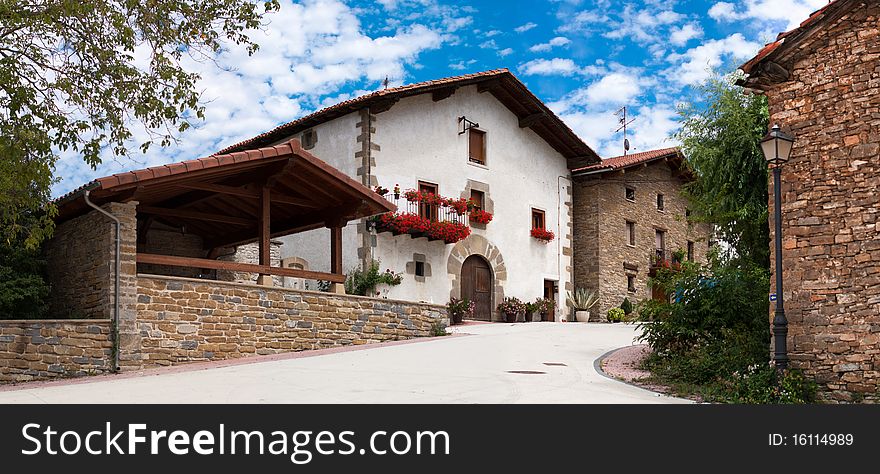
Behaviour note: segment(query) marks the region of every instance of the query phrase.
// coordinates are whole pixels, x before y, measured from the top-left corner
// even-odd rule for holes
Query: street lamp
[[[787,369],[789,360],[787,352],[787,343],[788,323],[784,311],[782,265],[782,236],[781,213],[781,166],[789,160],[794,141],[794,137],[782,132],[778,124],[773,126],[771,130],[761,141],[761,147],[766,160],[773,170],[775,212],[774,216],[775,230],[775,265],[776,287],[776,307],[773,321],[774,351],[773,359],[777,370],[781,372]]]

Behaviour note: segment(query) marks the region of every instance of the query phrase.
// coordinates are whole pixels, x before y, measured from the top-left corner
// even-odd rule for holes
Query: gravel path
[[[614,378],[649,390],[665,394],[669,393],[669,388],[664,386],[649,383],[645,380],[652,375],[647,371],[639,368],[643,360],[649,355],[651,351],[648,345],[643,344],[624,347],[613,352],[604,358],[601,362],[601,368],[607,375]]]

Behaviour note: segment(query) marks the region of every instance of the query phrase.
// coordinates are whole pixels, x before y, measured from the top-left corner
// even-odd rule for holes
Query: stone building
[[[437,239],[414,232],[389,231],[368,221],[351,221],[342,231],[345,271],[377,261],[386,269],[404,274],[401,284],[385,289],[389,298],[444,304],[454,297],[476,302],[475,319],[502,320],[495,308],[506,295],[529,301],[542,297],[561,302],[573,286],[571,280],[572,235],[570,170],[601,161],[598,156],[506,68],[380,90],[327,107],[221,151],[227,153],[299,139],[307,150],[364,185],[388,189],[387,197],[398,206],[398,218],[466,226],[469,235],[459,241]],[[281,256],[285,266],[294,265],[301,269],[326,271],[329,266],[329,230],[319,229],[282,238]],[[467,216],[451,216],[447,208],[410,201],[405,192],[410,189],[454,199],[472,199],[480,210],[491,214],[491,222],[479,222]],[[543,316],[548,320],[560,320],[568,316],[565,306],[558,303],[555,313]],[[316,281],[288,281],[284,284],[314,286]],[[549,240],[533,236],[535,230],[542,231]],[[397,186],[401,192],[396,198],[392,191]]]
[[[791,364],[819,382],[825,399],[837,401],[877,400],[880,386],[880,206],[880,14],[880,1],[836,0],[820,10],[795,29],[781,35],[741,68],[747,75],[742,84],[768,96],[772,124],[777,122],[796,137],[790,161],[782,168],[783,292],[789,325],[788,342]],[[775,189],[770,190],[771,207]]]
[[[710,244],[708,225],[690,223],[687,200],[681,195],[681,186],[690,178],[682,166],[682,155],[675,147],[607,159],[598,164],[572,170],[574,189],[573,208],[575,241],[573,270],[575,285],[597,292],[600,300],[593,313],[603,318],[608,310],[620,306],[626,297],[634,304],[646,298],[664,298],[663,292],[656,292],[649,285],[649,276],[655,266],[678,260],[704,261]]]

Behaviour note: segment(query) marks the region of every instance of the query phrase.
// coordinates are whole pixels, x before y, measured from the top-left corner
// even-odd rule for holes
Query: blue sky
[[[621,154],[622,137],[612,131],[617,127],[613,113],[626,104],[633,118],[631,141],[635,152],[675,145],[668,136],[677,129],[676,105],[693,99],[693,87],[707,78],[710,67],[731,71],[779,33],[795,26],[828,0],[755,0],[703,1],[649,0],[616,1],[610,0],[464,0],[307,0],[301,1],[281,0],[281,10],[266,17],[266,26],[253,34],[262,49],[252,57],[233,45],[216,58],[219,64],[190,62],[186,66],[200,73],[207,117],[171,146],[121,160],[108,155],[98,170],[92,170],[75,155],[62,155],[55,172],[63,179],[52,190],[58,196],[94,178],[118,172],[200,157],[323,107],[379,88],[386,75],[393,86],[502,67],[508,68],[604,158]],[[145,58],[144,51],[136,51],[136,57]]]

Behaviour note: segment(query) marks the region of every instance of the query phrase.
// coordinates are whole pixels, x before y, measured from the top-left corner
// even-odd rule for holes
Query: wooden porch
[[[291,277],[340,283],[345,279],[342,263],[342,230],[349,221],[396,210],[394,205],[358,182],[303,150],[298,141],[292,140],[284,145],[214,156],[119,174],[97,180],[89,194],[98,205],[108,202],[137,202],[138,266],[147,265],[184,269],[197,269],[258,274],[260,284],[271,284],[271,276]],[[270,257],[270,239],[320,228],[330,228],[330,269],[323,272],[273,266]],[[156,228],[173,229],[181,234],[180,245],[170,244],[165,252],[142,251],[148,237]],[[250,243],[258,243],[258,257],[254,263],[218,260],[224,250]],[[188,255],[180,254],[184,238],[200,242],[201,249],[191,250]],[[86,211],[85,204],[73,202],[63,207],[66,214]]]

